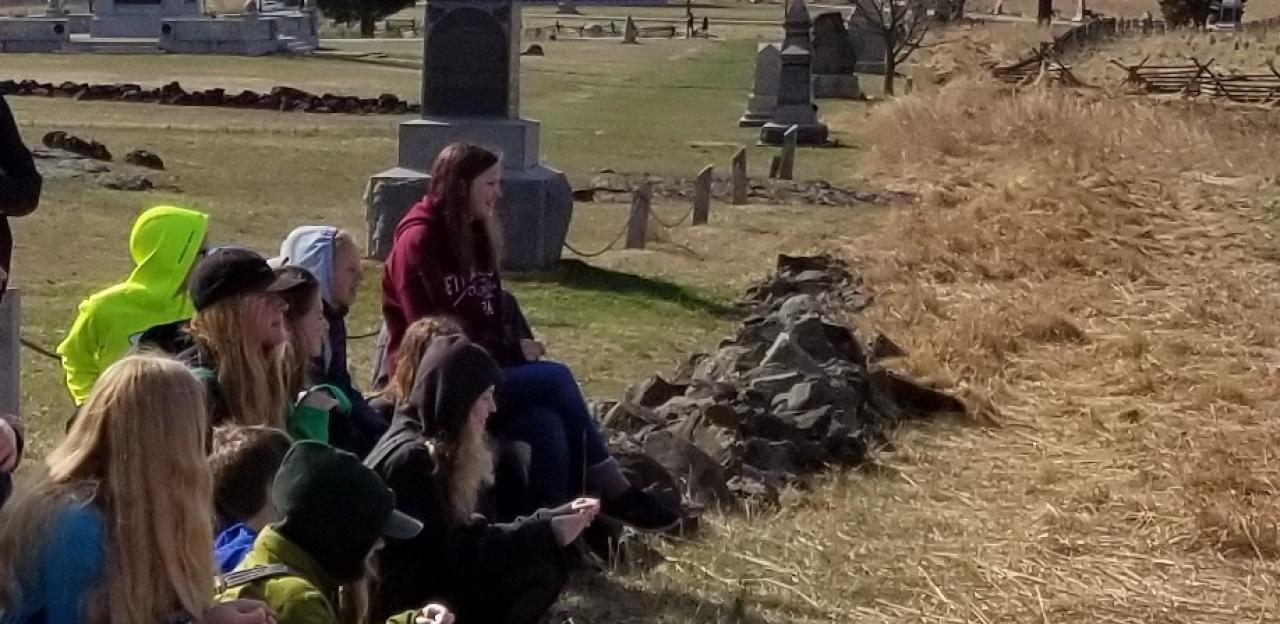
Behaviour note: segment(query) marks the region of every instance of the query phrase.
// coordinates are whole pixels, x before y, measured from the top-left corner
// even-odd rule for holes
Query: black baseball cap
[[[197,264],[190,282],[189,293],[196,311],[204,309],[217,302],[233,296],[251,293],[274,293],[284,291],[302,284],[301,280],[295,277],[277,275],[260,254],[244,248],[234,247],[222,247],[212,251]]]
[[[288,528],[292,525],[308,525],[351,534],[352,538],[366,530],[375,531],[391,539],[407,540],[417,536],[424,527],[421,522],[395,508],[394,494],[374,471],[363,464],[355,454],[335,449],[319,441],[301,441],[294,444],[283,460],[272,484],[272,502],[282,518],[281,525]]]

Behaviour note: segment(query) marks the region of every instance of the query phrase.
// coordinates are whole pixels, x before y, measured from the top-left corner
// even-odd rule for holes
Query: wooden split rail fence
[[[1212,69],[1213,60],[1203,64],[1193,57],[1188,65],[1147,65],[1148,58],[1137,65],[1127,66],[1117,61],[1110,61],[1126,71],[1125,85],[1133,87],[1144,93],[1161,94],[1176,94],[1225,98],[1233,102],[1253,104],[1274,104],[1280,101],[1280,73],[1273,65],[1268,64],[1269,73],[1247,74],[1219,74]]]

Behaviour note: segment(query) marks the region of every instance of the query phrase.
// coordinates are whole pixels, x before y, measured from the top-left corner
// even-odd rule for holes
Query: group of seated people
[[[345,318],[360,290],[362,252],[350,233],[327,225],[299,227],[289,234],[273,260],[241,247],[210,247],[210,218],[176,206],[148,209],[135,222],[128,245],[136,267],[128,279],[87,298],[59,351],[76,409],[65,436],[39,465],[25,469],[0,511],[0,624],[128,623],[293,624],[537,622],[559,597],[574,557],[572,546],[599,516],[641,530],[663,530],[679,522],[679,513],[630,483],[605,444],[569,368],[549,360],[501,279],[495,206],[501,192],[501,157],[481,147],[454,143],[436,158],[427,195],[403,218],[383,269],[379,383],[369,397],[357,390],[348,369]]]

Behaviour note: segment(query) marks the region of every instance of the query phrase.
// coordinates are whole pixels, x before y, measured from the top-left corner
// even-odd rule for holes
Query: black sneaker
[[[639,531],[660,532],[668,530],[676,526],[681,521],[681,512],[679,508],[673,509],[649,493],[633,486],[620,496],[602,501],[600,514],[605,518],[625,525]]]

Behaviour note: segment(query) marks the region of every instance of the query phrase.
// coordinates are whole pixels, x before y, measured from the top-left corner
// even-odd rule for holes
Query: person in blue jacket
[[[203,624],[267,624],[273,617],[263,603],[252,601],[215,605],[212,554],[212,486],[204,451],[208,426],[201,382],[178,362],[153,356],[129,356],[106,368],[65,438],[45,459],[45,471],[22,483],[0,515],[0,624],[69,624],[107,622],[148,624],[197,621]]]

